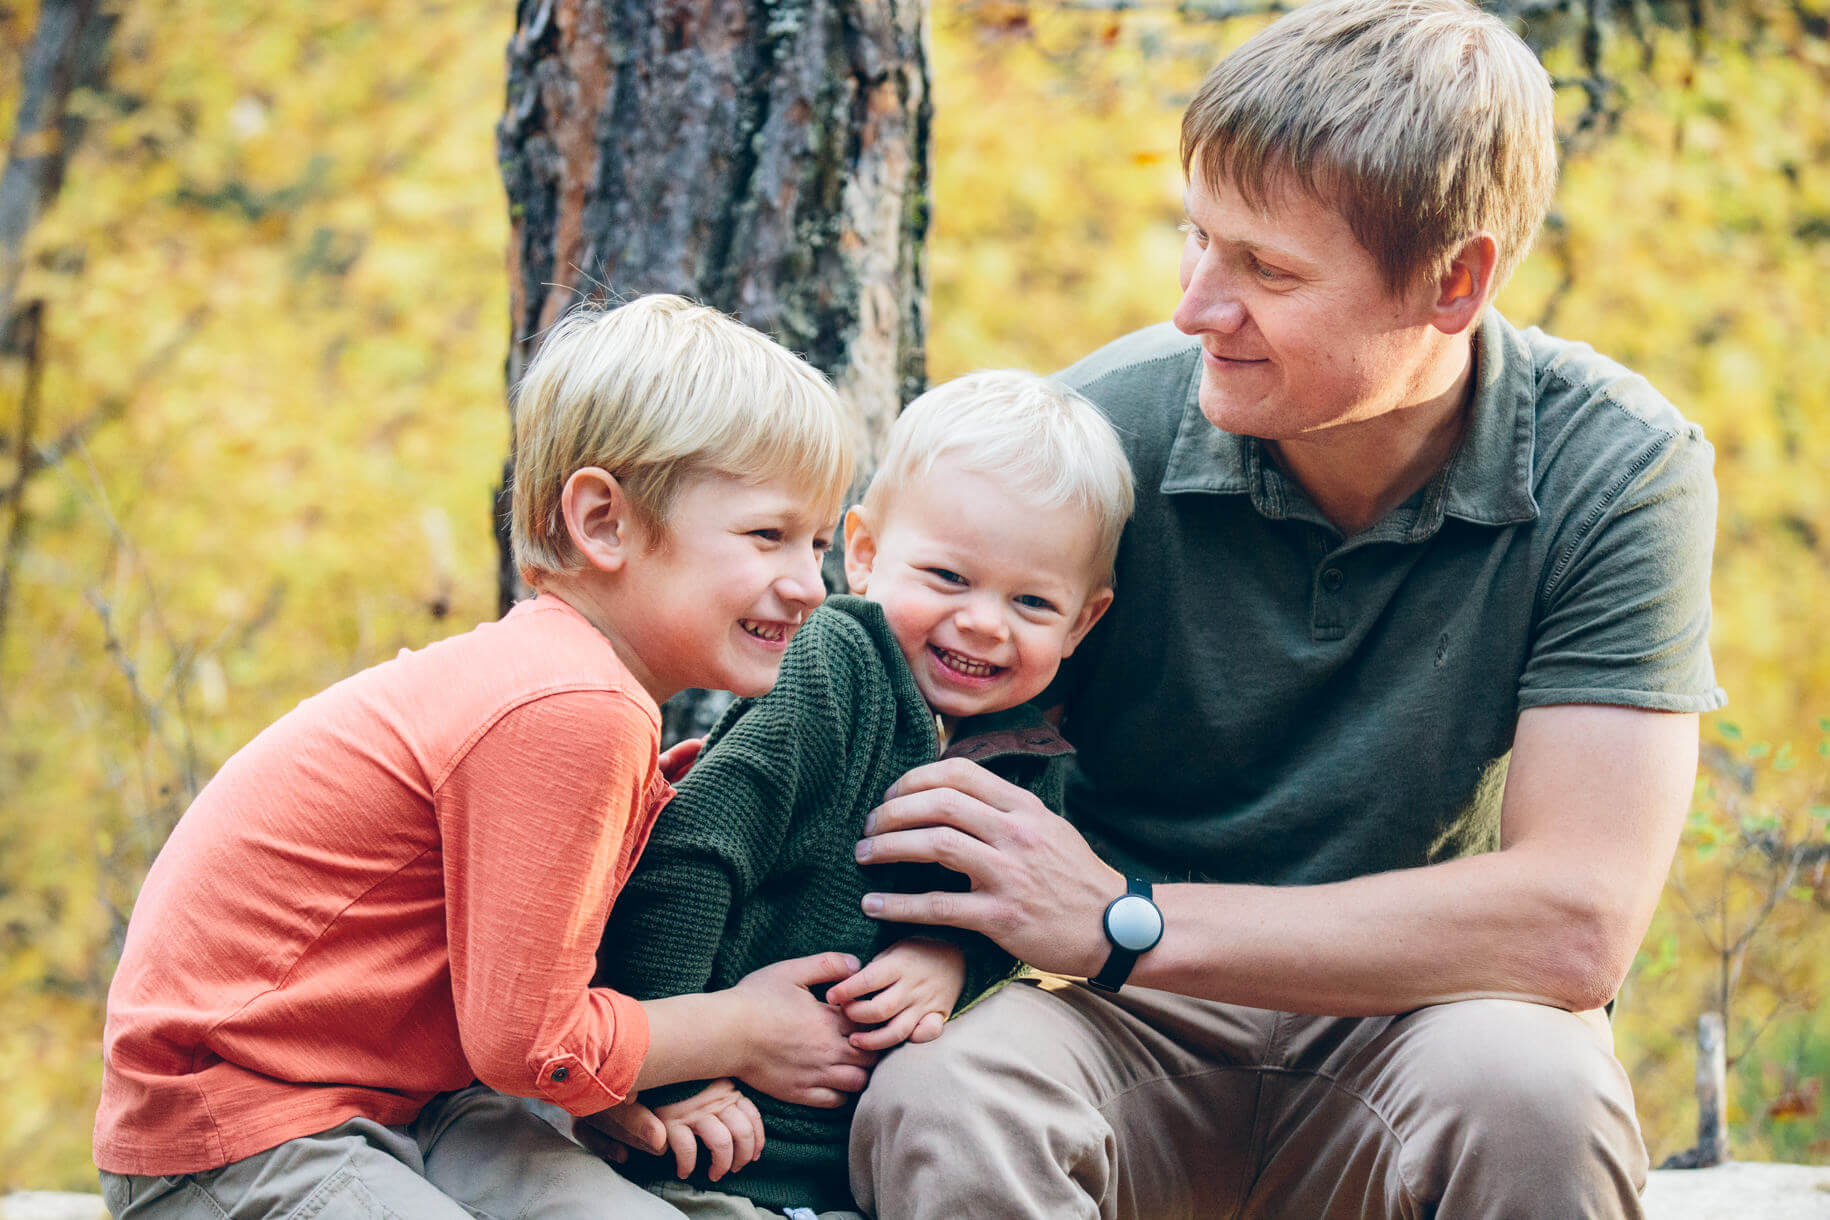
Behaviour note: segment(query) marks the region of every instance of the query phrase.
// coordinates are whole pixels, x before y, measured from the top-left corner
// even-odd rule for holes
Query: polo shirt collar
[[[1454,455],[1424,488],[1367,532],[1418,542],[1434,534],[1448,515],[1477,524],[1497,526],[1534,521],[1539,511],[1531,490],[1535,433],[1536,369],[1523,337],[1494,310],[1488,309],[1477,333],[1474,399],[1469,427]],[[1199,408],[1199,365],[1181,405],[1181,417],[1160,484],[1161,493],[1247,494],[1260,514],[1272,519],[1294,516],[1320,518],[1298,488],[1278,472],[1260,440],[1225,432],[1209,423]]]

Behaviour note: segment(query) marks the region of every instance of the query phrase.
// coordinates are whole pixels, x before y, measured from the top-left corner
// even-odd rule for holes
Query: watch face
[[[1108,936],[1119,947],[1134,952],[1142,952],[1154,946],[1163,934],[1163,922],[1161,914],[1153,902],[1139,895],[1128,894],[1114,901],[1107,910],[1105,922]]]

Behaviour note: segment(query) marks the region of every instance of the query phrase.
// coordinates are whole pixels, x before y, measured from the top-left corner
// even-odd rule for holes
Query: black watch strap
[[[1146,915],[1155,910],[1152,883],[1142,878],[1132,877],[1127,879],[1127,892],[1108,905],[1102,917],[1102,929],[1111,947],[1106,963],[1098,973],[1087,980],[1094,989],[1116,993],[1128,979],[1140,954],[1155,946],[1162,933],[1161,912],[1155,912],[1155,934],[1145,943],[1134,942],[1128,947],[1114,933],[1114,910],[1122,903],[1134,904],[1139,898],[1150,907]]]

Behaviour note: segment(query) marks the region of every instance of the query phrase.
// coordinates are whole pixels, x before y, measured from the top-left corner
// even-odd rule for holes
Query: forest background
[[[43,302],[0,354],[0,1074],[0,1187],[88,1188],[103,999],[136,887],[171,825],[220,760],[301,698],[360,668],[495,615],[491,505],[506,442],[507,214],[494,146],[511,6],[424,0],[136,0],[109,10],[109,55],[71,93],[64,189],[29,234],[16,300]],[[1510,317],[1589,342],[1647,376],[1710,434],[1721,492],[1712,647],[1732,707],[1705,721],[1706,762],[1671,886],[1624,993],[1616,1024],[1655,1162],[1692,1141],[1692,1030],[1700,1012],[1726,1008],[1735,1152],[1750,1159],[1830,1161],[1821,1086],[1830,1062],[1830,888],[1824,862],[1830,802],[1830,305],[1830,21],[1801,2],[1698,3],[1691,29],[1639,23],[1645,4],[1619,5],[1626,32],[1601,46],[1605,84],[1566,47],[1546,53],[1561,95],[1567,156],[1556,215],[1500,303]],[[1262,21],[1218,21],[1201,9],[934,0],[930,63],[935,107],[928,366],[934,380],[985,365],[1054,369],[1173,308],[1180,233],[1177,115],[1203,71]],[[0,3],[0,130],[13,130],[37,6]]]

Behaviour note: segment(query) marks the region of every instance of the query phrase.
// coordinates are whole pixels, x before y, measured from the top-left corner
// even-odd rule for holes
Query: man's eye
[[[1254,257],[1250,259],[1250,265],[1254,274],[1263,280],[1275,280],[1283,277],[1285,273],[1281,269],[1265,263]]]
[[[950,584],[965,584],[964,578],[958,574],[950,570],[939,568],[928,568],[927,572],[942,582]]]

